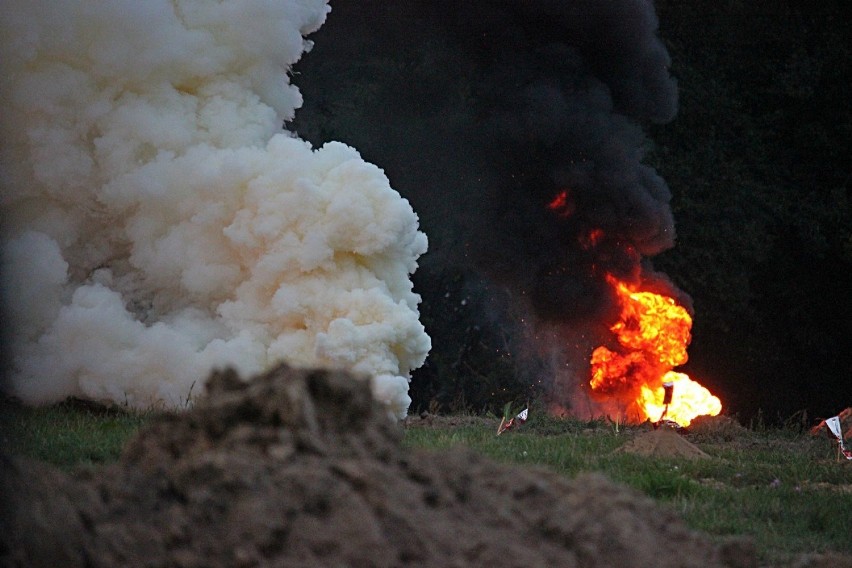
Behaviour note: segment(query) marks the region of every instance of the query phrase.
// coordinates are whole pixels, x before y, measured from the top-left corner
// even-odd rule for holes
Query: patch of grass
[[[830,439],[814,437],[793,429],[733,429],[686,436],[713,458],[696,460],[651,458],[613,451],[639,433],[640,429],[604,420],[588,421],[555,418],[535,413],[525,425],[497,436],[495,420],[476,419],[436,422],[437,426],[405,428],[404,446],[429,451],[465,445],[500,463],[543,466],[568,477],[593,470],[628,485],[678,512],[689,526],[721,540],[733,536],[752,536],[762,565],[791,566],[800,554],[820,552],[852,553],[852,463],[836,460],[835,446]],[[27,408],[8,400],[0,400],[0,442],[8,452],[40,459],[67,470],[79,465],[106,463],[117,459],[126,440],[153,416],[154,412],[140,413],[72,401],[45,408]]]
[[[97,464],[113,461],[118,458],[126,441],[149,419],[152,413],[137,412],[116,408],[108,408],[81,401],[70,400],[56,405],[35,408],[23,406],[12,400],[0,400],[0,441],[4,449],[10,453],[41,460],[67,470],[75,466]]]
[[[699,460],[651,458],[613,451],[639,432],[633,427],[615,426],[604,421],[555,420],[548,418],[537,425],[531,421],[522,427],[499,436],[485,426],[450,429],[407,429],[404,443],[411,448],[438,449],[464,444],[503,463],[545,466],[571,478],[581,472],[596,471],[628,485],[677,511],[691,528],[705,532],[718,539],[748,535],[754,539],[761,563],[778,566],[791,565],[799,554],[821,552],[852,553],[852,463],[836,461],[832,441],[795,431],[782,429],[745,430],[736,436],[704,437],[696,444],[714,458]]]
[[[797,554],[828,551],[852,553],[850,538],[850,510],[852,495],[842,492],[838,488],[800,489],[782,486],[748,487],[740,489],[704,486],[687,499],[676,501],[674,505],[691,527],[721,537],[732,535],[752,535],[763,563],[782,566]]]

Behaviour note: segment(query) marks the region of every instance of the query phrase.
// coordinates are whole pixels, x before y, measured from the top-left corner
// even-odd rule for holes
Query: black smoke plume
[[[295,81],[307,101],[292,126],[315,144],[333,136],[355,146],[370,160],[384,168],[395,187],[412,202],[430,239],[430,252],[422,261],[423,278],[456,266],[465,276],[459,291],[480,312],[471,318],[481,325],[509,319],[524,338],[554,337],[542,328],[557,329],[556,337],[580,336],[606,324],[613,315],[607,272],[626,280],[650,279],[668,285],[650,269],[648,258],[674,245],[675,235],[668,186],[642,159],[648,142],[642,129],[650,123],[671,121],[677,109],[677,85],[668,72],[670,58],[657,33],[657,18],[650,0],[591,1],[473,1],[374,2],[336,0],[325,26],[315,35],[316,48],[297,65]],[[440,291],[422,290],[425,309],[441,301]],[[570,350],[578,363],[588,360],[587,343]],[[442,332],[432,329],[436,350]]]

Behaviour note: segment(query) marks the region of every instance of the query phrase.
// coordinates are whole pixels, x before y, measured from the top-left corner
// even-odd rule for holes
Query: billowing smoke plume
[[[400,417],[407,411],[409,372],[423,363],[431,343],[418,319],[418,301],[409,279],[428,244],[409,203],[390,187],[387,177],[348,146],[332,142],[317,150],[281,128],[303,101],[286,74],[310,44],[303,37],[321,27],[329,10],[325,0],[252,0],[220,3],[203,0],[109,0],[3,0],[0,57],[2,64],[2,154],[3,286],[6,313],[12,327],[9,390],[27,402],[50,402],[72,395],[147,407],[152,404],[181,405],[193,394],[193,384],[215,367],[233,366],[248,375],[283,359],[294,364],[339,366],[376,376],[374,391]]]
[[[294,123],[299,132],[316,142],[328,132],[356,145],[368,158],[385,166],[401,193],[413,202],[431,239],[431,251],[423,266],[428,273],[449,265],[474,266],[492,290],[509,290],[514,305],[526,304],[528,314],[540,324],[533,342],[583,342],[574,351],[580,380],[598,329],[604,330],[617,314],[612,288],[604,278],[608,272],[624,280],[668,288],[668,282],[651,270],[646,259],[672,246],[675,238],[668,187],[652,168],[642,163],[647,143],[643,129],[648,123],[672,120],[677,108],[677,87],[669,72],[669,56],[657,33],[657,20],[651,0],[559,0],[388,2],[338,0],[326,26],[317,35],[317,49],[296,66],[305,74],[296,79],[309,101]],[[487,287],[470,282],[467,290],[483,291]],[[498,302],[483,300],[480,305],[493,307]],[[478,316],[484,326],[489,313]]]

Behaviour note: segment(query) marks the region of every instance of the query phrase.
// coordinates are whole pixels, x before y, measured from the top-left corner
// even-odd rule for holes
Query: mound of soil
[[[645,456],[669,458],[702,459],[711,457],[692,443],[686,440],[672,428],[663,427],[655,430],[639,433],[633,438],[615,450],[615,452],[625,452]]]
[[[498,465],[466,449],[437,453],[404,450],[399,444],[402,430],[372,398],[368,384],[344,373],[321,370],[301,371],[283,366],[245,383],[232,372],[219,373],[209,380],[207,396],[186,413],[156,419],[129,444],[119,463],[70,476],[41,464],[4,457],[0,488],[0,566],[152,566],[211,567],[290,566],[593,567],[616,566],[653,567],[756,566],[753,550],[737,540],[722,546],[687,528],[675,514],[631,490],[597,475],[584,475],[570,481],[545,470]]]
[[[754,434],[731,417],[722,415],[714,416],[705,415],[697,417],[693,420],[688,428],[687,433],[689,439],[698,442],[730,442],[742,440],[746,440],[754,438]]]

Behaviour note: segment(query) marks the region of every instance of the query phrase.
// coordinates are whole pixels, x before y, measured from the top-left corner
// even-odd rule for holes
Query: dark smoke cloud
[[[667,71],[671,60],[656,33],[657,19],[650,0],[595,1],[474,1],[374,2],[335,0],[326,25],[316,36],[316,48],[295,68],[303,73],[294,79],[305,95],[306,106],[297,113],[295,129],[316,143],[331,135],[357,146],[366,158],[382,166],[400,192],[411,200],[430,239],[430,253],[422,260],[422,272],[453,264],[476,266],[486,278],[509,289],[517,302],[528,304],[539,321],[575,327],[611,316],[610,293],[602,277],[608,271],[628,280],[654,276],[643,259],[673,246],[675,236],[667,186],[654,170],[642,163],[647,123],[672,120],[677,108],[676,84]],[[553,209],[547,206],[564,190],[565,200]]]

